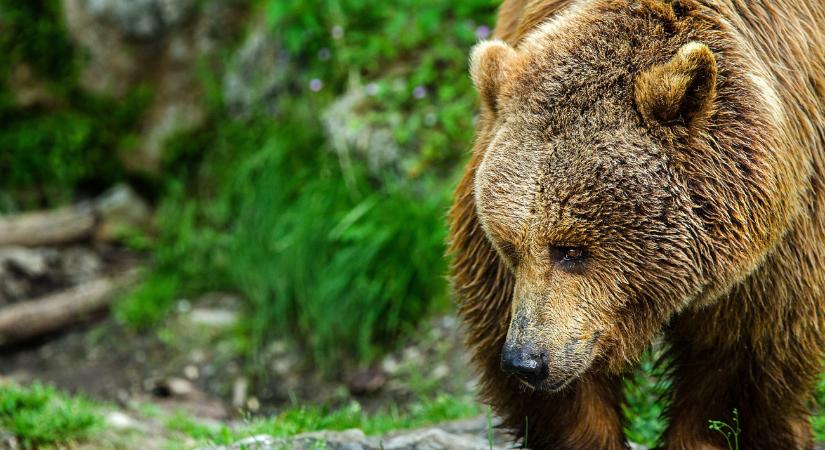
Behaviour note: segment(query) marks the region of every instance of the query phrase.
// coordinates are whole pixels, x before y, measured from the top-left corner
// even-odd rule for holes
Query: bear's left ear
[[[665,63],[651,68],[638,75],[635,81],[635,100],[637,108],[646,121],[667,125],[678,124],[689,125],[697,119],[709,116],[712,112],[716,95],[717,75],[716,59],[711,51],[704,43],[691,42],[681,47],[675,56]]]
[[[470,74],[483,103],[493,112],[498,111],[498,102],[500,89],[505,79],[510,66],[516,55],[516,50],[502,40],[491,40],[479,43],[472,49],[470,59]]]

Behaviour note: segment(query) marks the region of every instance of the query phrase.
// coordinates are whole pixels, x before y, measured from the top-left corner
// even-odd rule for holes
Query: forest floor
[[[246,439],[243,448],[290,448],[407,449],[425,445],[435,449],[506,448],[512,438],[491,427],[495,422],[488,409],[475,400],[475,380],[463,342],[459,320],[446,311],[422,322],[394,351],[369,363],[324,370],[309,363],[303,350],[287,340],[275,340],[254,353],[240,330],[245,317],[243,301],[234,294],[216,292],[193,299],[179,298],[159,323],[141,330],[121,323],[116,314],[98,313],[77,325],[12,346],[0,347],[0,448],[33,448],[52,443],[83,449],[133,449],[226,448]],[[130,270],[143,262],[140,254],[110,245],[75,245],[64,247],[8,251],[0,256],[6,271],[0,279],[0,289],[7,307],[64,289],[71,284]],[[626,384],[629,435],[633,441],[652,444],[662,429],[660,388],[648,364]],[[821,435],[823,422],[821,416],[814,421]],[[361,431],[340,433],[353,428]]]

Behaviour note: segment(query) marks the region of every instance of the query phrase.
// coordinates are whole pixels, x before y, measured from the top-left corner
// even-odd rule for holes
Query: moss
[[[139,88],[119,101],[86,94],[79,87],[76,80],[81,61],[62,21],[61,2],[45,1],[0,0],[0,51],[8,57],[0,59],[0,149],[0,171],[5,175],[0,181],[0,190],[5,190],[13,200],[11,208],[34,208],[67,202],[79,193],[94,193],[126,177],[117,156],[135,130],[139,116],[151,96],[148,88]],[[50,98],[49,105],[36,105],[26,108],[15,105],[9,82],[11,73],[19,64],[25,64],[44,85]]]
[[[48,0],[0,0],[0,50],[5,57],[0,59],[0,80],[5,79],[14,65],[21,63],[27,64],[42,78],[48,80],[53,87],[59,90],[72,86],[78,69],[77,54],[69,39],[65,25],[62,20],[62,7],[60,2]]]

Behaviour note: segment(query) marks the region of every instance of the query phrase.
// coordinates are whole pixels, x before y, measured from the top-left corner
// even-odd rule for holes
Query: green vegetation
[[[816,442],[825,442],[825,373],[820,378],[816,391],[816,398],[819,408],[816,415],[812,418],[813,426]]]
[[[431,313],[448,307],[444,257],[445,219],[450,193],[473,132],[474,97],[465,62],[470,45],[490,30],[498,0],[401,0],[394,2],[351,0],[288,2],[280,0],[248,0],[264,11],[274,38],[288,54],[289,82],[266,109],[240,118],[226,111],[216,74],[202,74],[210,108],[205,125],[167,140],[161,175],[141,187],[159,209],[153,234],[128,236],[126,244],[149,253],[152,263],[143,284],[117,303],[114,314],[121,323],[146,331],[162,323],[178,297],[194,298],[212,289],[238,292],[246,303],[246,315],[235,332],[252,371],[259,368],[257,352],[273,337],[288,337],[304,348],[308,359],[327,371],[376,360]],[[60,204],[94,193],[130,176],[115,155],[128,150],[142,112],[152,97],[152,86],[141,87],[118,101],[88,94],[77,83],[82,58],[72,46],[60,17],[60,1],[0,0],[0,117],[0,212]],[[169,428],[202,441],[223,443],[260,432],[285,437],[306,431],[359,427],[371,434],[481,413],[478,405],[469,399],[434,395],[442,386],[423,374],[409,383],[427,387],[427,400],[406,408],[366,414],[356,402],[342,409],[298,405],[272,418],[250,420],[241,430],[205,427],[181,414],[169,420]],[[70,398],[47,386],[0,386],[0,426],[17,435],[28,448],[89,438],[100,421],[94,407],[84,400]],[[357,158],[341,158],[341,142],[332,142],[322,123],[321,112],[351,89],[363,89],[367,96],[347,127],[388,128],[401,150],[399,165],[378,174]],[[635,442],[654,445],[665,426],[662,415],[667,382],[655,382],[658,373],[648,358],[639,372],[626,382],[628,435]],[[17,106],[8,81],[24,66],[45,100],[33,106]],[[825,414],[812,419],[817,438],[825,441]],[[818,402],[825,407],[825,379],[819,385]]]
[[[68,396],[49,386],[38,384],[25,387],[14,384],[2,384],[0,388],[0,429],[5,429],[16,436],[23,448],[37,448],[50,445],[65,444],[87,439],[97,430],[102,420],[94,405],[81,398]]]
[[[627,436],[631,441],[653,447],[659,439],[666,425],[665,419],[663,416],[666,403],[666,395],[668,387],[668,381],[662,369],[656,366],[655,356],[648,354],[643,358],[640,368],[635,371],[632,376],[626,379],[624,388],[626,401],[623,407],[624,416],[627,421],[625,432]]]
[[[716,431],[724,436],[727,445],[730,450],[739,450],[739,437],[741,430],[739,423],[738,411],[737,409],[733,409],[732,419],[730,424],[724,421],[712,420],[709,421],[709,429]]]
[[[466,53],[476,40],[476,24],[490,23],[497,2],[476,0],[457,6],[444,0],[421,2],[406,1],[392,5],[360,0],[294,4],[275,1],[261,2],[276,38],[301,65],[289,94],[277,99],[277,117],[231,118],[223,108],[219,90],[214,90],[213,108],[207,125],[169,140],[165,168],[173,175],[161,200],[160,235],[153,245],[156,275],[116,308],[119,319],[142,328],[158,322],[177,295],[194,296],[207,289],[230,289],[240,292],[248,302],[250,314],[240,332],[251,355],[272,336],[290,336],[306,348],[309,357],[327,371],[344,363],[373,360],[430,312],[447,306],[444,253],[445,219],[453,179],[471,137],[474,95],[466,71]],[[340,161],[323,129],[319,112],[360,79],[373,85],[373,93],[354,127],[388,126],[404,150],[399,172],[370,173],[360,160]],[[373,39],[379,35],[401,36],[400,43]],[[313,78],[323,86],[318,92],[308,89]]]
[[[249,420],[241,427],[233,429],[223,426],[217,428],[203,425],[193,421],[185,414],[177,414],[166,421],[167,428],[194,438],[199,441],[217,445],[232,443],[247,437],[264,434],[279,438],[288,438],[301,433],[324,430],[343,430],[357,428],[369,435],[380,435],[394,430],[414,428],[449,420],[455,420],[476,416],[481,412],[480,406],[471,399],[441,395],[429,400],[419,402],[404,411],[391,408],[371,414],[366,413],[356,401],[340,409],[312,406],[298,406],[290,408],[271,418]]]
[[[0,211],[58,204],[71,200],[78,193],[103,189],[126,176],[115,158],[116,151],[126,148],[140,113],[150,96],[148,89],[139,89],[118,102],[83,92],[77,84],[79,57],[69,40],[62,19],[59,2],[2,0],[0,4],[0,51],[4,56],[0,61],[0,149],[0,174]],[[28,84],[41,101],[29,106],[15,106],[9,82],[15,71],[28,80]]]

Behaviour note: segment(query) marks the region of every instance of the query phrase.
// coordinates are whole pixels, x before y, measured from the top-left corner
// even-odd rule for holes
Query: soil
[[[39,381],[50,383],[69,392],[125,406],[149,402],[174,409],[184,408],[197,417],[216,420],[259,414],[269,415],[294,404],[325,404],[333,407],[357,400],[367,412],[391,405],[403,405],[424,395],[448,392],[471,395],[473,384],[455,317],[447,315],[423,324],[415,342],[409,342],[382,360],[365,367],[355,367],[324,377],[305,362],[300,350],[284,341],[276,341],[250,359],[241,357],[233,327],[239,317],[241,302],[231,294],[210,294],[194,302],[180,300],[170,318],[156,330],[139,332],[120,325],[110,317],[104,316],[63,333],[45,337],[16,348],[0,349],[0,377],[24,383]]]

